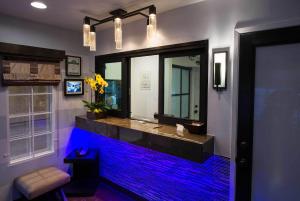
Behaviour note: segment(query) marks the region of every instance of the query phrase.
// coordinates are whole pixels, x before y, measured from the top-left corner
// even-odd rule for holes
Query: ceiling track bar
[[[146,18],[149,18],[149,16],[141,12],[143,11],[151,8],[155,6],[153,5],[151,5],[128,13],[121,15],[120,18],[125,19],[133,16],[140,15],[141,15]],[[110,21],[113,21],[114,20],[116,16],[111,16],[107,18],[100,20],[99,20],[95,18],[86,16],[86,18],[87,18],[98,23],[93,24],[91,25],[95,27],[95,26],[106,23]]]

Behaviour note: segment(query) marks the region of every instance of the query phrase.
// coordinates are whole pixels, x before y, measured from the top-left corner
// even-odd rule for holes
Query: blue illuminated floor
[[[140,196],[152,201],[225,201],[229,200],[229,160],[215,155],[202,164],[190,161],[166,154],[105,137],[101,135],[89,132],[75,128],[72,133],[68,148],[68,152],[77,147],[85,146],[99,149],[100,155],[100,175],[105,178]]]

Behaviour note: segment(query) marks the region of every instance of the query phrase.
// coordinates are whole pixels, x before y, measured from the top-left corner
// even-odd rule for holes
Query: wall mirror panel
[[[164,58],[164,114],[171,117],[186,119],[195,120],[199,121],[199,116],[200,84],[200,55],[195,55],[191,56],[187,56],[173,57]]]
[[[122,62],[115,62],[111,63],[105,63],[105,72],[104,76],[108,84],[108,86],[105,90],[105,102],[107,106],[113,110],[117,110],[120,111],[122,107],[122,101],[121,103],[122,97],[122,92],[121,88],[122,84]]]
[[[126,58],[107,58],[99,60],[96,59],[96,65],[95,72],[101,74],[108,83],[108,87],[105,88],[105,93],[102,95],[98,94],[96,97],[105,102],[105,103],[110,109],[108,113],[110,115],[121,117],[127,117],[128,109],[127,105],[128,105],[127,99],[128,89],[127,77],[128,75],[128,64]]]

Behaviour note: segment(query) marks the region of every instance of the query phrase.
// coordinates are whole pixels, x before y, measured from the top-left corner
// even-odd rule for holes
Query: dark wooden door
[[[300,108],[299,102],[300,88],[300,63],[297,58],[300,57],[300,27],[291,27],[279,29],[241,34],[240,41],[239,82],[238,113],[237,147],[236,168],[236,201],[248,201],[253,200],[257,201],[282,200],[288,201],[293,200],[300,200],[300,196],[294,195],[299,183],[296,179],[299,175],[298,171],[293,171],[299,165],[297,156],[300,155],[298,149],[292,149],[296,147],[294,142],[300,138],[296,134],[300,124],[299,112]],[[285,151],[288,149],[292,150],[289,152]]]

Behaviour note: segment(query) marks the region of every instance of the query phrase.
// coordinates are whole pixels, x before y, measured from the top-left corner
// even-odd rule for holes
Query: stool
[[[64,185],[70,181],[70,175],[60,170],[55,167],[49,167],[41,169],[40,169],[19,177],[15,179],[15,185],[18,190],[28,199],[26,200],[32,200],[50,192],[55,191],[58,195],[57,200],[66,200],[66,199],[63,192],[60,188]]]

